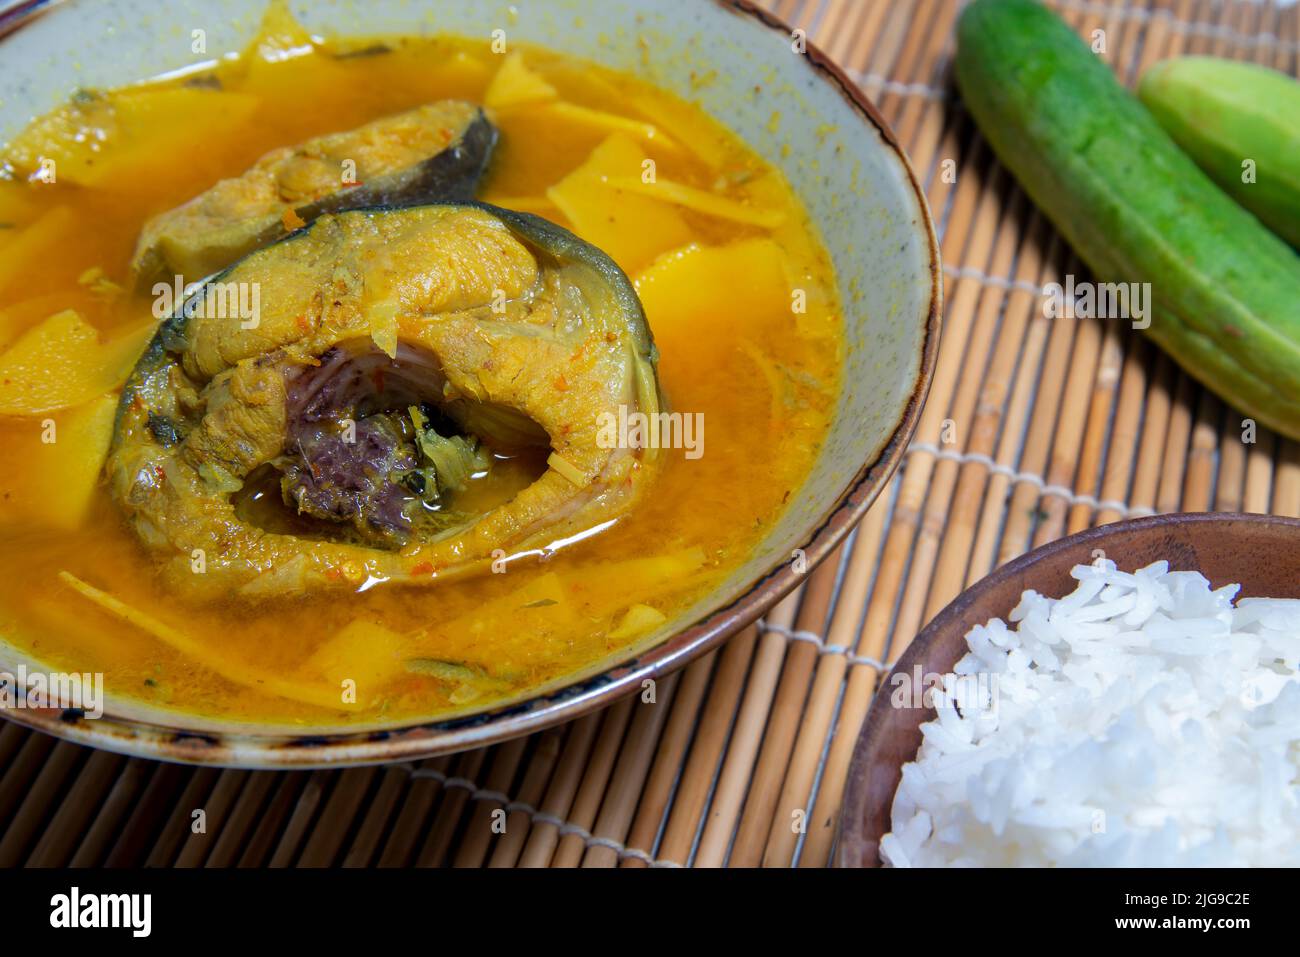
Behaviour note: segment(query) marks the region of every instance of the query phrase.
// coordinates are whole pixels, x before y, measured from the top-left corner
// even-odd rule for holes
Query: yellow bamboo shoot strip
[[[669,152],[681,152],[683,148],[653,124],[567,102],[556,102],[543,107],[538,111],[554,119],[571,123],[599,133],[626,133],[640,140],[647,145],[658,147]]]
[[[617,624],[607,634],[608,638],[621,641],[647,633],[667,620],[666,616],[655,607],[643,604],[635,604],[617,619]]]
[[[635,274],[665,253],[692,241],[692,232],[675,207],[655,199],[618,193],[605,182],[606,177],[631,172],[639,173],[648,159],[639,144],[625,135],[615,134],[602,141],[580,166],[546,190],[546,196],[583,237],[606,252],[630,274]]]
[[[48,427],[58,440],[47,444],[43,440],[47,424],[37,419],[19,433],[9,433],[6,453],[7,461],[24,463],[26,468],[7,473],[3,510],[4,521],[29,522],[52,530],[71,531],[80,529],[93,511],[105,459],[108,454],[118,399],[112,394],[103,394],[80,405],[52,415]]]
[[[463,836],[453,862],[455,867],[481,867],[486,860],[493,836],[494,813],[504,808],[500,801],[485,799],[475,801],[469,822],[462,830]],[[527,744],[528,738],[516,738],[501,745],[496,751],[489,774],[483,783],[485,791],[508,794],[512,786]]]
[[[774,229],[785,222],[785,214],[779,210],[763,209],[730,199],[711,192],[695,188],[660,177],[649,183],[638,177],[606,176],[602,180],[611,188],[674,204],[700,213],[733,222],[770,229]]]
[[[484,94],[482,103],[490,109],[500,110],[552,101],[558,99],[558,92],[552,85],[526,65],[520,52],[514,51],[505,57]]]
[[[42,263],[58,255],[58,251],[78,226],[75,213],[67,206],[57,206],[44,213],[40,218],[20,232],[18,239],[9,239],[3,245],[4,256],[0,256],[0,292],[6,292],[11,285],[17,285],[22,279],[41,267]],[[16,230],[6,230],[10,235]]]
[[[677,104],[668,102],[656,97],[636,96],[631,101],[631,106],[664,136],[674,143],[685,148],[711,172],[717,173],[726,163],[726,148],[721,138],[703,131],[689,128],[690,120],[683,117],[685,110]]]
[[[631,725],[619,751],[617,763],[604,794],[592,832],[596,837],[624,844],[663,729],[671,708],[681,676],[681,671],[659,680],[654,702],[647,702],[639,695],[635,695]],[[597,845],[586,848],[581,863],[583,868],[619,866],[619,855],[613,848]]]
[[[66,310],[48,318],[19,337],[0,357],[0,415],[35,415],[80,404],[115,389],[124,382],[154,333],[155,325],[152,321],[102,343],[98,333],[73,310]]]
[[[176,629],[92,586],[67,571],[61,571],[58,576],[64,583],[111,615],[142,630],[239,686],[337,711],[345,711],[352,707],[342,702],[342,692],[312,688],[249,665],[237,665]]]
[[[259,97],[250,94],[192,88],[126,89],[110,92],[89,102],[72,102],[38,119],[7,146],[7,157],[24,176],[40,171],[43,161],[53,161],[55,181],[90,187],[116,188],[140,182],[154,182],[159,172],[175,161],[173,143],[195,141],[210,135],[221,141],[240,128],[260,105]]]

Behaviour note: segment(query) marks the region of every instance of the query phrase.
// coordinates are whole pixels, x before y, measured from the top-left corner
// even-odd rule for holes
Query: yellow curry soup
[[[108,693],[123,701],[231,722],[350,727],[452,714],[505,700],[631,649],[737,568],[798,491],[828,429],[843,347],[833,271],[815,229],[780,175],[702,111],[635,78],[529,46],[496,53],[485,42],[445,37],[308,42],[290,21],[269,17],[261,36],[243,55],[187,75],[109,92],[87,92],[33,125],[8,148],[8,178],[0,187],[0,442],[7,451],[0,481],[0,634],[28,658],[51,668],[104,674]],[[664,448],[657,475],[627,513],[549,558],[418,588],[384,583],[256,600],[233,593],[216,599],[170,584],[108,494],[102,475],[121,387],[156,326],[157,292],[131,283],[132,260],[145,223],[249,168],[268,152],[448,99],[482,105],[500,137],[477,198],[496,206],[538,215],[600,247],[631,277],[654,336],[664,408],[702,426],[689,448]],[[545,465],[544,454],[503,454],[457,494],[457,507],[481,511],[518,495]],[[274,497],[246,482],[248,508]],[[267,57],[273,49],[300,49],[295,57]]]

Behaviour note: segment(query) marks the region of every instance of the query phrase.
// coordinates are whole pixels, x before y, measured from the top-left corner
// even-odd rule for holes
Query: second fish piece
[[[223,180],[187,203],[152,218],[143,228],[131,264],[139,282],[144,285],[171,273],[196,282],[326,213],[376,206],[396,207],[472,198],[496,144],[497,132],[479,106],[449,99],[380,119],[352,130],[319,137],[296,146],[273,149],[240,177]]]

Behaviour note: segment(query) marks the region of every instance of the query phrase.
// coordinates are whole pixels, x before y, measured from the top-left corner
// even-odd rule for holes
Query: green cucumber
[[[964,102],[997,154],[1102,283],[1150,283],[1152,303],[1147,334],[1195,377],[1253,419],[1300,440],[1300,256],[1215,185],[1063,21],[1033,0],[974,0],[959,20],[956,76]]]
[[[1158,63],[1144,73],[1137,92],[1141,100],[1171,137],[1227,192],[1291,245],[1300,248],[1300,83],[1278,71],[1254,64],[1211,57],[1185,57]]]

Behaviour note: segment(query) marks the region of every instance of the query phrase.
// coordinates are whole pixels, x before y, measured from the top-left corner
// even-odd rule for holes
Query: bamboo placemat
[[[0,737],[0,865],[479,866],[822,866],[829,862],[850,754],[884,663],[895,660],[922,625],[966,586],[1027,549],[1093,525],[1158,511],[1239,510],[1300,516],[1300,445],[1259,429],[1254,443],[1243,442],[1242,417],[1198,385],[1125,324],[1095,320],[1049,321],[1040,309],[1043,285],[1086,272],[996,162],[962,109],[947,77],[959,0],[776,0],[767,4],[843,64],[880,107],[912,158],[941,229],[947,304],[940,359],[928,404],[904,465],[853,536],[759,625],[659,684],[655,705],[632,698],[565,726],[493,747],[407,766],[297,773],[196,770],[96,752],[3,723]],[[1104,29],[1107,61],[1130,83],[1150,63],[1179,53],[1206,53],[1264,62],[1295,75],[1300,37],[1298,10],[1265,0],[1050,0],[1084,37]]]

